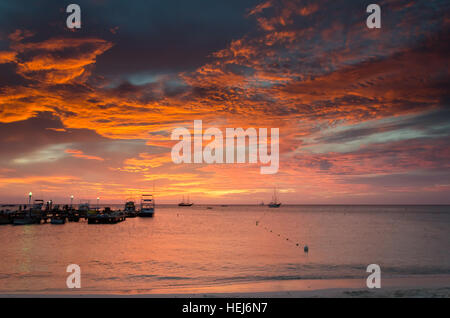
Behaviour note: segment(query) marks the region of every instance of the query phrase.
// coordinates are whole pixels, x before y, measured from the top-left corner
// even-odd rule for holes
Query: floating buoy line
[[[270,228],[266,226],[262,227],[263,226],[260,226],[261,221],[266,215],[267,211],[265,211],[262,217],[258,220],[256,220],[255,224],[269,233],[275,234],[276,235],[281,238],[283,238],[280,233],[276,233]],[[299,248],[303,248],[304,253],[308,253],[309,252],[309,248],[307,244],[303,246],[298,242],[295,241],[297,240],[293,240],[288,237],[284,237],[286,241],[295,246]]]

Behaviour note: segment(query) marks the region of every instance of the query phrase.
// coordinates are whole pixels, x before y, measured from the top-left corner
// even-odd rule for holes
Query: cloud
[[[90,38],[71,39],[65,38],[53,38],[42,42],[14,43],[10,46],[18,55],[17,63],[18,67],[18,73],[26,78],[40,81],[49,84],[61,84],[73,82],[75,79],[78,83],[85,81],[89,75],[89,66],[96,62],[96,57],[111,48],[112,44],[102,39]]]
[[[0,64],[11,63],[11,62],[15,62],[16,58],[16,53],[11,51],[0,51]]]
[[[386,196],[394,200],[402,190],[412,196],[416,193],[434,193],[428,197],[445,202],[449,190],[445,182],[436,182],[437,170],[448,171],[448,95],[449,71],[447,67],[449,43],[448,3],[441,1],[419,0],[410,5],[404,1],[385,0],[382,5],[391,13],[383,16],[383,29],[370,31],[364,25],[365,13],[363,1],[249,1],[233,6],[226,2],[199,10],[202,6],[196,1],[181,5],[184,9],[174,16],[174,8],[162,3],[153,8],[154,19],[127,21],[112,13],[130,10],[140,16],[150,10],[133,11],[146,3],[132,7],[113,1],[88,31],[68,33],[59,23],[45,23],[31,31],[30,25],[8,25],[9,35],[0,52],[0,145],[4,151],[1,158],[3,178],[70,176],[76,170],[78,179],[67,181],[83,195],[102,192],[102,197],[117,198],[122,192],[146,190],[155,180],[163,198],[172,198],[187,189],[204,199],[264,200],[274,184],[284,191],[285,199],[294,201],[300,198],[306,202],[362,202]],[[194,119],[202,119],[205,127],[280,127],[280,173],[261,179],[258,165],[172,165],[170,158],[170,132],[177,127],[191,127]],[[65,192],[64,178],[60,184],[45,185],[48,191]],[[398,184],[389,187],[390,176],[398,176]],[[12,189],[18,193],[26,189],[22,183]],[[39,19],[49,19],[43,9]]]
[[[84,151],[73,149],[67,149],[66,148],[65,153],[69,154],[74,157],[79,158],[90,160],[93,160],[104,161],[104,159],[100,157],[96,156],[87,155],[82,152]]]

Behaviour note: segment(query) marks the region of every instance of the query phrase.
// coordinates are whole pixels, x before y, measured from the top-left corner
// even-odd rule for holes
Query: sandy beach
[[[0,295],[1,298],[10,297],[31,297],[48,298],[52,297],[69,298],[101,298],[105,297],[136,298],[386,298],[450,298],[450,275],[440,275],[438,276],[430,276],[395,278],[389,278],[383,279],[381,289],[367,289],[363,280],[355,279],[315,280],[298,280],[243,284],[233,284],[226,286],[207,287],[199,289],[180,289],[174,292],[167,293],[162,290],[157,290],[149,294],[103,294],[81,293],[77,289],[62,293],[35,294],[31,293],[21,294],[6,294]]]

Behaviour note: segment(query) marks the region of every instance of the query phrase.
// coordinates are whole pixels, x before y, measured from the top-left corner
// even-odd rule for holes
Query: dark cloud
[[[415,131],[420,131],[422,135],[429,137],[437,137],[450,135],[450,109],[444,108],[438,110],[421,113],[417,115],[394,119],[387,122],[380,122],[374,123],[369,127],[351,128],[328,135],[317,139],[316,141],[322,143],[339,143],[357,140],[361,138],[376,134],[388,132],[394,132],[399,130],[408,129]]]
[[[157,150],[155,147],[146,146],[146,140],[123,140],[111,139],[98,135],[94,130],[86,129],[77,129],[65,127],[58,116],[54,113],[48,112],[39,112],[33,117],[26,120],[9,123],[0,123],[0,149],[2,149],[2,155],[1,160],[4,165],[12,159],[22,156],[54,146],[62,145],[61,152],[73,148],[102,157],[106,157],[113,158],[114,162],[119,163],[126,158],[131,157],[141,152],[153,152]]]

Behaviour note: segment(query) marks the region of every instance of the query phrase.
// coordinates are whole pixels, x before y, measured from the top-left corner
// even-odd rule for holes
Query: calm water
[[[302,279],[367,278],[365,267],[373,262],[381,266],[384,277],[444,274],[450,274],[450,207],[410,206],[399,207],[349,206],[285,206],[278,209],[250,206],[213,207],[212,211],[203,206],[185,207],[157,207],[155,218],[137,218],[113,225],[88,225],[86,221],[62,225],[0,226],[0,294],[21,292],[52,293],[68,293],[65,283],[67,277],[66,266],[73,263],[80,265],[82,273],[82,293],[135,293],[172,292],[212,286],[232,290],[235,283],[273,282]],[[302,249],[306,243],[309,247],[309,253],[305,254]]]

